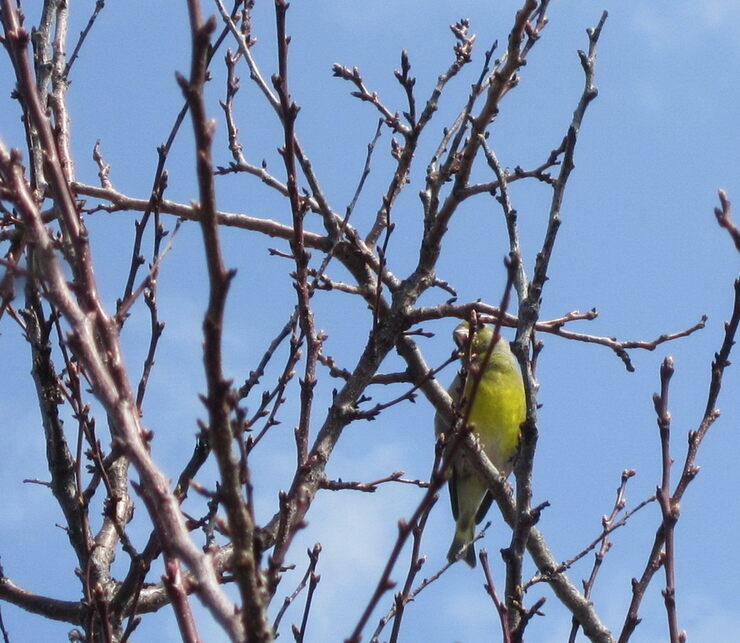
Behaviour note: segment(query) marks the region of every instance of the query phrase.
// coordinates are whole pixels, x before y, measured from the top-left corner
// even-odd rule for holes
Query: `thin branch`
[[[295,326],[297,318],[297,314],[295,310],[291,315],[286,323],[280,330],[277,335],[269,345],[255,370],[251,371],[248,378],[238,390],[238,395],[239,399],[243,399],[249,396],[252,389],[259,381],[264,374],[265,369],[279,346],[291,333]]]
[[[714,212],[720,227],[727,229],[727,230],[734,242],[737,250],[740,251],[740,231],[732,219],[731,207],[731,203],[728,198],[727,193],[723,190],[719,190],[718,194],[720,200],[721,208],[715,208]]]
[[[414,581],[417,575],[421,570],[426,561],[426,556],[421,556],[420,551],[423,534],[429,514],[428,511],[412,529],[412,539],[413,537],[412,550],[409,559],[409,566],[404,584],[402,589],[395,597],[395,615],[389,643],[397,643],[399,636],[402,620],[407,603],[408,604]]]
[[[264,219],[241,214],[217,210],[216,215],[219,225],[264,233],[268,236],[289,240],[294,236],[293,228],[269,219]],[[151,201],[130,197],[113,189],[72,182],[72,188],[76,194],[93,197],[108,201],[110,205],[100,205],[100,209],[111,212],[122,211],[146,211]],[[182,204],[164,199],[160,204],[160,212],[177,216],[190,221],[199,221],[199,211],[197,206]],[[331,244],[330,240],[322,235],[304,231],[304,242],[307,246],[321,250],[328,250]]]
[[[584,582],[584,595],[588,596],[603,559],[610,547],[611,543],[607,538],[609,534],[626,525],[631,517],[646,506],[656,500],[654,495],[637,504],[634,508],[624,514],[620,520],[604,524],[601,533],[576,555],[558,565],[554,571],[558,573],[565,572],[600,544],[601,548],[595,555],[595,561],[589,580]],[[542,582],[549,582],[550,571],[547,575],[537,574],[523,585],[525,591],[534,584]]]
[[[376,92],[368,90],[364,83],[360,70],[356,67],[350,69],[336,62],[332,67],[333,76],[340,78],[349,82],[357,87],[356,91],[351,92],[351,95],[363,101],[368,102],[374,106],[381,115],[385,124],[389,126],[392,130],[406,136],[412,132],[411,128],[402,122],[398,113],[392,113],[390,109],[384,105]]]
[[[389,186],[382,198],[381,206],[377,213],[372,227],[366,238],[366,242],[370,247],[374,247],[383,230],[389,231],[391,210],[395,201],[408,182],[411,167],[421,134],[437,110],[439,100],[447,83],[458,74],[465,64],[470,62],[475,36],[468,36],[468,20],[463,20],[450,27],[457,41],[453,50],[455,57],[448,69],[438,77],[437,82],[417,122],[412,115],[415,111],[415,103],[412,91],[415,81],[409,74],[410,67],[407,52],[401,52],[401,71],[396,73],[397,78],[404,88],[410,101],[410,112],[406,116],[413,125],[409,129],[397,120],[401,130],[388,123],[392,127],[403,135],[404,144],[394,146],[393,155],[397,162],[395,170]],[[358,71],[354,68],[353,74]]]
[[[235,272],[225,269],[220,243],[211,152],[215,123],[207,118],[204,97],[210,39],[216,26],[214,17],[203,21],[199,0],[188,0],[188,7],[192,38],[192,53],[190,79],[178,78],[191,113],[196,149],[196,167],[200,197],[199,210],[209,278],[209,300],[203,323],[204,343],[204,361],[208,392],[205,402],[209,415],[208,438],[216,457],[221,478],[220,492],[228,518],[230,531],[235,551],[233,569],[242,600],[241,615],[235,614],[228,627],[231,636],[240,640],[246,636],[249,641],[268,641],[272,639],[272,632],[266,617],[266,601],[253,546],[254,524],[241,493],[242,476],[232,450],[233,433],[230,416],[234,406],[229,383],[224,379],[222,361],[222,341],[224,312],[229,286]],[[235,619],[241,620],[237,629]]]
[[[612,350],[625,364],[627,370],[631,372],[635,370],[627,350],[638,349],[652,351],[661,344],[688,336],[705,327],[707,318],[704,314],[694,326],[673,333],[663,334],[652,340],[619,340],[614,337],[593,335],[564,329],[564,325],[573,321],[592,320],[598,316],[598,312],[593,309],[585,313],[573,311],[561,317],[551,320],[537,321],[534,325],[535,330],[571,340],[602,345]],[[418,324],[427,321],[453,317],[460,319],[467,319],[473,310],[486,316],[483,320],[486,323],[494,322],[500,318],[502,326],[510,328],[518,328],[520,318],[510,314],[502,315],[497,307],[483,302],[478,301],[462,304],[446,303],[431,307],[415,307],[409,314],[409,319]]]
[[[105,0],[97,0],[93,11],[84,29],[80,32],[80,36],[64,69],[64,76],[68,77],[72,67],[77,59],[82,46],[85,40],[89,34],[101,10],[104,8]]]
[[[595,581],[604,559],[612,544],[608,537],[609,533],[617,527],[616,518],[622,511],[626,504],[625,492],[628,481],[637,473],[633,470],[624,470],[622,474],[620,484],[617,490],[616,497],[611,513],[602,517],[602,534],[579,554],[567,562],[567,568],[594,548],[600,543],[599,551],[595,554],[593,567],[588,579],[583,581],[584,597],[590,598]],[[575,643],[576,638],[579,627],[577,620],[573,619],[568,643]],[[633,511],[627,512],[619,522],[623,525],[632,514],[654,499],[654,497],[647,501],[641,503]]]
[[[4,643],[10,643],[10,640],[8,632],[5,627],[4,621],[3,620],[1,606],[0,609],[0,633],[2,633]]]
[[[284,146],[280,151],[286,168],[288,195],[292,215],[294,235],[289,242],[296,266],[295,279],[299,325],[306,344],[307,351],[304,377],[301,382],[301,401],[299,423],[295,433],[296,439],[298,467],[302,466],[308,456],[308,438],[313,400],[313,391],[316,384],[315,369],[321,343],[317,333],[310,301],[312,293],[309,283],[308,272],[309,255],[304,246],[303,233],[306,208],[299,197],[296,157],[295,121],[300,108],[292,99],[289,90],[288,67],[288,52],[290,39],[286,33],[286,16],[289,5],[283,0],[276,0],[275,7],[277,34],[278,64],[279,72],[272,78],[280,104],[280,111],[284,132]],[[273,554],[276,564],[282,564],[280,552],[276,550]]]
[[[439,467],[440,463],[447,464],[446,460],[441,460],[439,454],[435,460],[429,487],[408,522],[404,520],[398,520],[398,535],[380,578],[373,593],[357,623],[351,635],[347,638],[345,643],[359,643],[362,632],[369,618],[381,597],[395,586],[394,582],[390,580],[390,576],[404,545],[416,526],[425,521],[428,515],[438,498],[438,491],[447,480]]]
[[[483,548],[479,553],[479,557],[486,581],[484,588],[491,598],[500,620],[502,633],[502,643],[511,643],[511,634],[508,619],[508,609],[505,603],[501,601],[496,591],[488,560],[488,552]]]
[[[531,530],[538,520],[539,512],[531,507],[532,491],[532,472],[538,436],[537,417],[537,399],[538,385],[534,371],[534,354],[530,360],[527,353],[530,345],[535,346],[534,327],[539,317],[543,290],[556,237],[560,226],[562,201],[567,183],[574,165],[573,159],[578,135],[587,107],[597,95],[594,77],[597,44],[608,13],[604,12],[595,28],[587,30],[589,42],[588,54],[578,51],[584,74],[584,88],[564,139],[562,164],[553,191],[547,228],[541,248],[537,255],[531,281],[525,282],[525,275],[521,271],[517,273],[516,289],[520,297],[519,314],[520,318],[514,352],[518,356],[523,375],[526,398],[526,421],[522,424],[519,452],[514,469],[516,480],[516,519],[510,546],[503,553],[507,565],[506,598],[512,630],[520,635],[519,621],[520,615],[514,608],[522,602],[522,569],[524,553],[530,539]],[[510,227],[512,250],[512,256],[518,259],[518,233]],[[590,636],[604,627],[592,621],[588,628],[584,623],[584,632]],[[512,53],[515,32],[511,33],[508,56],[519,55],[518,48]],[[544,24],[546,2],[539,9],[539,20]],[[533,6],[529,11],[538,14]],[[524,8],[517,16],[524,15]]]
[[[551,333],[566,339],[598,344],[610,348],[623,362],[628,372],[634,372],[635,368],[626,350],[639,349],[653,351],[661,344],[691,335],[695,332],[704,328],[708,319],[706,315],[702,315],[701,319],[691,327],[673,333],[663,334],[652,340],[618,340],[613,337],[605,337],[578,333],[565,329],[549,328],[547,322],[536,324],[535,328]]]
[[[670,473],[673,461],[670,454],[670,432],[671,416],[668,403],[669,384],[674,371],[674,362],[670,356],[665,358],[660,369],[661,389],[660,394],[654,394],[653,399],[660,433],[662,474],[661,483],[656,492],[656,497],[660,506],[663,521],[664,549],[661,563],[664,569],[666,580],[666,585],[663,593],[667,615],[670,643],[679,643],[679,636],[675,596],[675,526],[679,516],[680,508],[678,504],[673,502],[670,493],[671,480]]]
[[[182,574],[179,565],[176,560],[168,559],[165,563],[166,574],[163,577],[163,581],[168,593],[182,639],[183,643],[200,643],[201,640],[198,634],[190,605],[188,599],[188,595],[183,583]]]
[[[253,450],[271,428],[279,423],[276,418],[278,411],[286,399],[284,393],[289,383],[295,375],[295,367],[301,356],[300,348],[301,344],[295,326],[297,322],[297,311],[293,319],[294,326],[291,331],[290,347],[288,356],[284,367],[275,386],[272,391],[264,391],[259,405],[253,413],[251,418],[244,423],[244,430],[251,430],[254,424],[262,417],[268,415],[262,430],[254,437],[249,437],[246,447],[248,453]],[[267,408],[271,402],[272,408],[268,413]]]
[[[421,488],[429,488],[429,482],[420,480],[415,480],[403,478],[404,472],[399,471],[384,477],[368,482],[358,482],[326,479],[320,483],[320,488],[330,490],[352,490],[373,493],[377,490],[379,485],[390,482],[395,482],[412,485]]]
[[[310,578],[314,575],[320,554],[322,549],[320,543],[316,543],[312,549],[307,550],[309,562],[306,572],[294,591],[290,595],[285,598],[272,626],[275,637],[279,636],[279,626],[283,616],[288,608],[295,600],[306,585]]]
[[[740,322],[740,278],[734,281],[734,301],[732,313],[729,321],[725,323],[725,332],[722,344],[711,365],[711,374],[706,407],[698,429],[690,431],[688,449],[679,480],[670,499],[671,506],[678,507],[688,486],[700,471],[696,461],[699,447],[711,427],[719,416],[720,412],[716,405],[722,386],[722,381],[725,368],[730,365],[729,359]],[[640,621],[638,614],[641,602],[655,572],[660,568],[663,548],[666,541],[664,520],[661,524],[657,529],[645,568],[640,578],[632,580],[632,597],[619,639],[619,643],[627,643]]]
[[[218,621],[228,629],[233,620],[233,606],[220,588],[210,562],[190,540],[176,501],[169,489],[167,481],[152,459],[147,442],[149,434],[143,429],[124,364],[117,329],[103,309],[95,278],[86,235],[56,147],[56,142],[38,96],[25,50],[29,35],[21,26],[16,7],[8,0],[2,0],[2,15],[7,46],[14,64],[19,91],[30,121],[37,130],[45,152],[46,176],[75,259],[72,265],[75,276],[76,291],[71,290],[35,201],[26,182],[18,153],[9,152],[0,144],[0,174],[5,184],[12,187],[15,203],[23,219],[26,233],[38,253],[40,270],[51,300],[65,318],[72,331],[66,341],[83,366],[96,396],[108,414],[115,442],[136,467],[149,514],[161,536],[167,534],[167,545],[186,562],[197,578],[199,595]]]
[[[430,585],[441,577],[456,561],[446,561],[444,565],[433,574],[425,579],[415,588],[410,592],[404,596],[404,603],[407,604],[414,601],[419,594]],[[397,604],[395,599],[390,609],[380,620],[376,629],[370,639],[371,643],[379,643],[379,638],[380,634],[385,627],[396,615]],[[477,542],[483,538],[490,523],[486,523],[484,527],[474,538],[472,542]]]
[[[322,577],[311,570],[308,589],[300,628],[293,627],[292,629],[296,643],[303,643],[307,627],[313,596],[320,580]]]
[[[453,428],[446,440],[443,451],[437,450],[428,489],[408,522],[401,520],[398,525],[398,536],[384,569],[372,595],[347,642],[348,643],[359,643],[361,634],[372,612],[382,596],[394,586],[390,576],[403,547],[409,536],[413,534],[418,525],[425,523],[428,514],[438,498],[438,491],[447,481],[447,472],[452,458],[462,443],[471,448],[471,452],[483,453],[480,444],[473,438],[469,424],[470,413],[484,372],[500,334],[500,323],[494,329],[493,339],[483,360],[481,368],[475,373],[466,407],[461,417],[455,417],[457,409],[452,406],[450,396],[445,394],[445,413],[452,418]],[[507,269],[507,282],[503,292],[500,309],[505,312],[509,301],[512,285],[512,278],[515,269],[512,262],[505,262]],[[420,380],[420,388],[434,378],[428,378],[428,371]],[[403,353],[403,348],[399,347],[399,352]],[[437,441],[441,446],[442,440]]]

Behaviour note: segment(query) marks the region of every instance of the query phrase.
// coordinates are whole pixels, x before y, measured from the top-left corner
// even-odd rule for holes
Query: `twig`
[[[506,604],[500,600],[496,591],[488,560],[488,552],[483,548],[479,553],[479,557],[486,581],[484,588],[491,598],[500,620],[502,633],[502,639],[503,643],[511,643],[511,634],[508,619],[508,610]]]
[[[160,212],[166,212],[161,208],[164,202],[163,195],[167,182],[166,162],[170,151],[180,130],[189,109],[189,104],[186,100],[176,117],[165,142],[157,148],[158,161],[154,174],[150,196],[143,207],[133,208],[125,208],[144,212],[141,221],[135,224],[136,232],[129,275],[122,300],[126,300],[132,291],[135,280],[136,272],[143,263],[143,259],[140,254],[143,234],[153,210],[155,214],[156,225],[160,224],[158,217]],[[222,43],[228,31],[224,29],[219,36],[211,45],[207,55],[206,66],[208,66]],[[235,0],[232,13],[236,12],[244,0]],[[197,220],[198,210],[195,204],[190,204],[194,215],[193,220]],[[108,188],[114,193],[112,186],[103,184],[103,189]],[[156,248],[158,231],[155,229],[155,246]],[[72,189],[76,189],[74,183]]]
[[[418,480],[414,480],[403,478],[404,472],[399,471],[384,477],[368,482],[355,482],[349,481],[324,479],[320,484],[320,488],[330,490],[352,490],[373,493],[377,490],[379,485],[389,482],[395,482],[412,485],[421,488],[429,488],[429,482]]]
[[[308,591],[307,594],[300,629],[293,626],[293,632],[296,643],[302,643],[304,640],[314,593],[321,577],[313,571],[311,571],[310,575]]]
[[[295,375],[295,367],[301,356],[300,343],[295,327],[297,320],[297,313],[294,319],[294,326],[291,333],[290,348],[285,365],[276,385],[272,391],[264,391],[259,405],[252,415],[252,418],[245,422],[245,430],[250,430],[257,420],[267,414],[267,418],[261,431],[254,437],[250,437],[246,446],[248,453],[253,450],[271,428],[279,423],[276,419],[277,412],[285,400],[284,392],[288,384]],[[267,412],[267,406],[274,400],[271,411]]]
[[[446,128],[434,154],[427,168],[427,188],[422,194],[422,199],[425,206],[425,211],[429,211],[434,196],[438,193],[441,183],[452,174],[453,170],[457,172],[459,161],[459,150],[470,122],[470,115],[477,99],[483,91],[483,87],[489,76],[491,59],[498,46],[498,42],[494,42],[492,46],[485,52],[483,65],[477,81],[472,87],[466,103],[451,126]],[[465,26],[461,20],[450,28],[460,33]],[[440,169],[439,162],[446,151],[446,158]]]
[[[215,0],[216,4],[228,30],[233,36],[239,45],[240,52],[246,61],[250,71],[250,77],[257,85],[280,120],[285,129],[284,119],[289,115],[284,110],[284,102],[279,95],[272,91],[262,75],[251,53],[251,47],[254,43],[248,32],[242,33],[237,26],[233,14],[229,16],[224,7],[222,0]],[[291,144],[294,154],[294,159],[297,160],[313,194],[312,198],[303,198],[304,204],[310,204],[310,208],[322,215],[324,224],[331,238],[337,238],[337,233],[341,226],[341,218],[331,208],[323,192],[309,160],[303,150],[297,137],[294,132]],[[355,247],[363,253],[365,261],[371,261],[375,258],[367,248]],[[356,231],[351,230],[351,236],[353,240],[359,240]],[[274,79],[279,80],[284,70],[280,70]],[[282,4],[276,4],[276,10],[281,11]],[[284,195],[290,196],[286,185]],[[278,43],[279,59],[282,55]],[[287,61],[287,49],[284,56]]]
[[[69,16],[69,9],[66,2],[57,2],[56,20],[53,47],[51,83],[51,91],[48,97],[48,104],[54,116],[54,133],[58,150],[58,156],[62,171],[68,181],[74,178],[74,164],[70,149],[70,122],[66,99],[66,94],[69,84],[65,71],[66,59],[66,50]]]
[[[456,561],[446,561],[444,565],[433,574],[425,579],[415,588],[405,596],[404,601],[406,604],[414,601],[419,594],[430,585],[441,577]],[[377,627],[370,639],[371,643],[379,643],[379,638],[380,634],[385,627],[395,616],[397,607],[395,599],[390,609],[380,620]],[[477,542],[483,538],[491,522],[487,522],[473,540],[473,543]]]
[[[577,138],[586,109],[598,93],[593,80],[597,45],[601,31],[608,14],[604,12],[595,28],[587,30],[589,42],[588,54],[578,51],[584,74],[584,88],[563,142],[563,156],[557,180],[553,188],[548,224],[541,248],[537,255],[531,281],[523,281],[526,277],[521,270],[517,274],[516,290],[520,296],[519,307],[519,321],[515,351],[521,364],[526,396],[526,420],[522,425],[518,458],[515,464],[517,515],[510,546],[503,552],[507,567],[506,590],[506,599],[512,630],[521,636],[522,632],[519,627],[519,613],[513,608],[522,601],[522,569],[524,553],[533,527],[538,519],[538,512],[532,508],[532,470],[538,437],[537,418],[537,397],[538,385],[535,377],[533,359],[528,359],[528,347],[534,344],[534,326],[539,317],[542,294],[554,245],[561,221],[561,207],[565,189],[574,164],[573,159]],[[518,257],[519,247],[517,230],[509,225],[512,256]],[[513,31],[507,56],[520,55],[517,49],[512,53],[512,43],[514,36]],[[543,4],[540,20],[545,21]],[[528,7],[530,12],[535,11],[535,7]],[[524,15],[524,8],[518,16]]]
[[[665,357],[660,370],[661,388],[660,394],[654,394],[653,399],[660,433],[662,473],[660,486],[656,489],[656,497],[660,506],[663,520],[664,550],[661,562],[665,572],[666,584],[663,594],[666,608],[670,639],[671,643],[679,643],[679,637],[675,596],[675,554],[674,543],[676,523],[679,517],[680,507],[671,497],[671,488],[670,472],[673,461],[670,454],[670,428],[671,418],[668,402],[669,383],[674,372],[674,366],[673,357]]]
[[[279,103],[279,114],[283,128],[284,142],[280,152],[285,166],[288,195],[292,217],[293,235],[289,242],[295,263],[294,285],[297,297],[298,321],[302,338],[306,344],[306,354],[303,378],[300,383],[300,408],[298,425],[294,432],[296,448],[297,469],[302,468],[307,463],[309,447],[309,433],[316,381],[316,367],[322,341],[316,329],[311,303],[312,291],[308,275],[309,254],[306,250],[304,240],[304,219],[307,208],[304,200],[299,197],[297,166],[296,162],[300,152],[295,133],[295,124],[299,108],[292,98],[289,91],[288,62],[289,38],[286,32],[286,18],[289,4],[284,0],[275,0],[275,13],[278,60],[278,72],[272,79]],[[296,531],[300,528],[300,521],[295,521],[289,509],[289,497],[285,503],[286,513],[281,516],[282,529],[269,559],[268,570],[269,593],[274,594],[279,581],[279,572]]]
[[[357,623],[351,635],[346,639],[345,643],[359,643],[362,631],[383,594],[392,589],[396,584],[390,580],[390,575],[401,552],[404,545],[416,526],[425,520],[438,498],[438,492],[446,480],[439,468],[440,462],[446,463],[438,454],[435,460],[429,486],[421,501],[412,515],[408,522],[404,520],[398,520],[398,535],[380,578],[371,597]]]
[[[81,48],[84,42],[91,30],[101,10],[104,8],[105,0],[97,0],[93,11],[84,29],[80,32],[80,36],[64,69],[64,76],[68,77],[72,67],[78,56]]]
[[[408,372],[399,372],[395,373],[378,373],[372,377],[370,384],[382,384],[384,385],[398,383],[410,383],[411,381]],[[337,378],[345,380],[349,380],[352,374],[349,370],[339,367],[334,358],[328,355],[323,354],[319,356],[319,362],[327,368],[331,376]]]
[[[724,189],[718,191],[721,207],[722,208],[715,208],[714,212],[718,222],[721,227],[727,229],[736,246],[737,250],[740,251],[740,231],[732,219],[731,204]]]
[[[227,69],[226,94],[226,101],[220,101],[221,108],[224,110],[228,136],[228,146],[233,158],[236,166],[246,165],[247,161],[243,153],[243,147],[238,138],[239,129],[236,124],[233,114],[233,100],[240,88],[239,79],[236,75],[236,65],[241,54],[232,54],[231,50],[227,50],[225,57],[225,61]]]
[[[198,634],[192,612],[189,604],[187,592],[183,584],[182,574],[179,565],[176,560],[168,559],[165,563],[166,574],[163,577],[163,582],[167,590],[176,619],[181,636],[184,643],[200,643],[201,640]]]
[[[462,20],[449,28],[457,40],[453,49],[455,58],[447,70],[439,76],[437,82],[418,119],[415,118],[415,101],[413,94],[414,79],[409,76],[410,67],[407,52],[403,51],[401,55],[401,71],[396,73],[396,77],[405,89],[410,105],[410,110],[406,116],[411,124],[410,129],[402,124],[396,114],[395,118],[400,130],[393,124],[387,123],[404,137],[404,145],[396,145],[393,155],[397,162],[395,170],[389,186],[384,195],[372,227],[366,237],[366,242],[370,247],[374,247],[383,230],[389,231],[391,209],[400,193],[407,184],[411,166],[422,133],[436,111],[440,97],[447,83],[458,74],[465,64],[469,63],[475,36],[468,36],[468,20]],[[444,183],[443,179],[439,176],[439,184]],[[356,67],[352,73],[358,73]]]
[[[412,549],[409,559],[409,566],[403,588],[394,598],[395,608],[395,616],[391,633],[389,643],[397,643],[399,635],[406,604],[408,603],[414,580],[426,561],[426,557],[420,555],[421,542],[423,533],[429,514],[427,511],[412,529],[412,536],[413,540]]]
[[[598,312],[593,309],[585,313],[573,311],[561,317],[551,320],[537,321],[534,326],[535,331],[547,333],[566,339],[605,346],[613,351],[625,364],[627,370],[631,372],[635,370],[627,351],[637,349],[652,351],[661,344],[688,336],[705,327],[707,319],[705,315],[693,326],[673,333],[663,334],[652,340],[619,340],[614,337],[594,335],[572,331],[564,328],[564,324],[580,320],[592,320],[598,317]],[[496,306],[477,301],[463,304],[446,303],[431,307],[418,307],[409,312],[409,319],[418,324],[426,321],[452,317],[467,319],[473,310],[486,316],[484,320],[486,324],[501,318],[502,327],[517,328],[519,324],[519,318],[510,314],[502,315]]]
[[[351,92],[351,95],[363,101],[371,103],[378,111],[381,115],[385,124],[389,126],[393,131],[405,135],[410,134],[411,128],[402,122],[398,113],[392,113],[383,103],[376,92],[371,92],[365,85],[360,70],[356,67],[350,69],[336,62],[332,67],[333,76],[344,79],[357,87],[356,91]]]
[[[627,522],[633,515],[652,502],[656,500],[655,496],[652,496],[639,503],[632,509],[624,514],[622,518],[618,521],[609,523],[608,526],[603,527],[601,533],[593,540],[580,552],[568,560],[563,562],[550,571],[537,574],[523,585],[525,591],[531,586],[540,582],[550,582],[552,574],[558,574],[567,571],[578,561],[599,545],[612,544],[604,539],[617,529],[625,526]],[[592,569],[591,577],[583,584],[589,587],[592,585],[591,578],[596,579],[594,578],[603,559],[602,549],[595,556],[596,560]],[[604,547],[603,555],[605,554],[609,547]]]
[[[98,167],[98,174],[100,181],[102,187],[107,189],[113,187],[110,178],[110,172],[111,166],[105,162],[105,161],[100,150],[100,141],[98,138],[93,148],[92,157]]]
[[[365,411],[355,410],[356,419],[374,420],[381,411],[405,401],[409,401],[414,402],[416,397],[416,391],[423,387],[426,382],[436,376],[439,372],[443,370],[450,364],[458,360],[457,351],[439,366],[429,371],[425,379],[416,383],[408,390],[388,402],[380,403]],[[482,363],[487,364],[490,356]],[[471,400],[476,395],[474,391],[471,396]],[[491,344],[492,346],[496,344],[497,338]],[[481,367],[481,372],[485,369]],[[382,379],[380,383],[385,383]]]
[[[10,643],[10,640],[8,632],[5,627],[2,615],[2,611],[0,606],[0,631],[2,634],[4,643]]]
[[[244,383],[238,390],[238,395],[239,399],[243,399],[247,397],[263,375],[266,367],[277,349],[287,336],[290,335],[295,326],[297,318],[297,313],[295,310],[291,315],[286,323],[281,329],[269,345],[255,370],[250,372],[248,379]]]
[[[527,287],[529,281],[523,264],[519,233],[517,223],[517,213],[512,205],[506,176],[500,166],[494,151],[488,146],[484,134],[479,134],[479,141],[489,166],[494,172],[498,180],[501,194],[497,199],[502,207],[507,229],[511,254],[519,259],[515,284],[519,301],[524,301],[527,294]]]
[[[221,480],[220,492],[229,522],[229,528],[236,553],[233,562],[233,568],[242,601],[239,629],[234,628],[234,618],[229,625],[232,636],[241,639],[246,631],[252,641],[269,641],[273,636],[266,617],[266,602],[253,547],[254,524],[241,493],[241,473],[232,451],[233,432],[230,417],[234,402],[222,369],[222,347],[223,319],[227,294],[234,272],[226,270],[222,256],[216,210],[216,202],[211,153],[215,124],[207,118],[203,93],[206,79],[210,38],[216,26],[214,17],[204,22],[198,0],[188,0],[188,7],[192,37],[192,53],[190,79],[179,76],[178,81],[189,105],[195,138],[197,175],[200,198],[199,209],[210,287],[208,307],[203,322],[205,372],[209,394],[205,401],[209,418],[208,436],[218,463]]]
[[[501,189],[504,183],[509,184],[524,179],[533,178],[552,187],[556,181],[551,174],[546,171],[549,169],[558,166],[560,162],[558,158],[562,151],[562,146],[551,151],[548,159],[534,169],[526,170],[519,166],[516,166],[513,171],[501,169],[501,173],[503,180],[499,179],[486,183],[471,185],[463,191],[463,199],[480,194],[493,194]]]
[[[82,625],[87,616],[85,609],[80,601],[64,601],[45,596],[35,594],[20,587],[4,574],[2,566],[0,566],[0,599],[27,611],[54,620],[63,621],[75,625]]]
[[[347,229],[349,220],[353,213],[371,170],[371,163],[374,151],[381,134],[382,121],[379,121],[374,135],[367,147],[367,152],[365,161],[362,172],[353,196],[345,211],[345,215],[331,247],[325,256],[319,268],[314,272],[314,280],[311,286],[313,290],[328,282],[325,278],[325,272],[331,259],[334,257],[340,242],[343,238]],[[382,275],[379,275],[378,281],[382,281]]]
[[[730,365],[729,359],[740,322],[740,278],[734,281],[734,302],[731,318],[725,325],[725,333],[723,342],[711,365],[711,375],[706,407],[698,429],[690,431],[688,449],[679,480],[670,499],[671,506],[679,507],[684,493],[699,471],[696,461],[698,450],[707,433],[720,414],[716,405],[722,385],[722,380],[725,368]],[[645,592],[654,574],[661,565],[663,548],[666,541],[664,520],[657,529],[647,563],[640,579],[632,579],[632,598],[619,639],[619,643],[627,643],[639,622],[638,611]]]
[[[277,637],[280,623],[284,614],[288,608],[295,600],[300,593],[305,587],[309,579],[314,574],[322,548],[320,543],[316,543],[312,549],[307,550],[309,560],[309,564],[303,577],[292,594],[285,598],[272,626],[275,637]]]
[[[625,493],[627,482],[637,473],[633,470],[624,470],[621,477],[621,481],[617,491],[614,505],[610,514],[602,516],[602,535],[578,555],[567,562],[565,568],[570,567],[574,562],[582,557],[600,543],[599,551],[595,554],[593,567],[588,579],[583,582],[585,598],[590,598],[595,581],[604,559],[612,544],[607,535],[618,526],[615,522],[617,517],[625,507],[626,502]],[[573,619],[568,643],[575,643],[579,625],[578,621]],[[620,523],[624,524],[630,515],[650,501],[646,501],[624,515]]]
[[[513,638],[516,640],[523,640],[523,634],[530,620],[535,616],[542,616],[541,608],[546,602],[547,598],[543,596],[538,599],[530,608],[526,609],[520,606],[520,617],[519,624],[513,634]]]

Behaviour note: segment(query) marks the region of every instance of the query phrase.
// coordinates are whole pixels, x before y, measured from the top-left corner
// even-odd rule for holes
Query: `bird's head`
[[[480,326],[472,330],[469,322],[465,321],[458,325],[453,333],[453,337],[455,342],[461,351],[465,351],[466,347],[470,342],[470,354],[474,359],[485,355],[490,345],[494,338],[494,329],[489,325]],[[494,348],[494,352],[510,353],[510,348],[507,340],[500,336]],[[471,338],[471,331],[473,334]]]

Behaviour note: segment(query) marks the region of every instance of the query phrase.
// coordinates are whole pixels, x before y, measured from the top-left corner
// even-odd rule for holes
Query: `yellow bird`
[[[520,369],[507,340],[500,336],[487,364],[483,364],[494,335],[492,326],[478,327],[469,339],[470,329],[468,322],[463,322],[455,330],[453,336],[461,350],[470,343],[471,362],[463,394],[464,405],[469,402],[477,372],[483,367],[481,379],[468,416],[468,421],[487,456],[503,476],[507,476],[511,473],[519,442],[520,428],[526,417],[525,393]],[[455,535],[447,556],[450,563],[458,558],[463,548],[470,544],[462,556],[468,565],[475,568],[476,560],[473,542],[475,525],[481,522],[491,505],[493,498],[485,482],[459,450],[453,456],[448,472],[450,496],[453,516],[456,521]],[[435,432],[437,436],[450,431],[450,423],[437,412],[435,419]],[[454,404],[458,404],[461,392],[461,382],[459,373],[448,390]],[[463,417],[467,409],[463,406],[460,410]]]

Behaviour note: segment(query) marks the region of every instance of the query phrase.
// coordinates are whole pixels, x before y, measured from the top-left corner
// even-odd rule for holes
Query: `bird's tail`
[[[473,569],[476,565],[476,561],[475,548],[473,543],[474,533],[474,527],[472,523],[468,529],[463,529],[456,527],[454,538],[447,555],[448,562],[454,562],[459,559],[463,560]],[[465,551],[461,553],[464,547]]]

